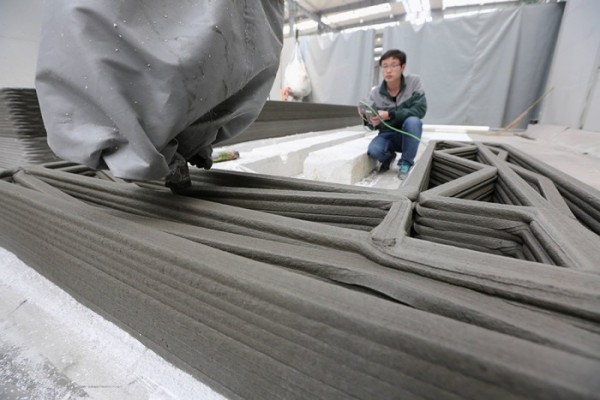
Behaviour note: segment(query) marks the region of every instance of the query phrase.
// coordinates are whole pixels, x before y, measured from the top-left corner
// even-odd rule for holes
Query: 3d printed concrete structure
[[[418,398],[597,398],[600,388],[600,192],[507,145],[440,141],[430,143],[403,187],[395,191],[234,172],[193,170],[193,187],[182,195],[174,195],[158,182],[128,184],[105,173],[62,161],[3,170],[0,174],[0,244],[85,304],[118,325],[176,365],[230,398],[365,399]]]
[[[345,398],[454,397],[593,398],[599,391],[600,356],[599,193],[512,149],[483,144],[439,142],[431,145],[402,190],[389,191],[229,172],[193,172],[194,187],[184,196],[173,195],[158,184],[141,186],[112,179],[109,174],[62,162],[5,171],[0,182],[1,207],[0,243],[85,304],[123,327],[169,360],[231,398]]]

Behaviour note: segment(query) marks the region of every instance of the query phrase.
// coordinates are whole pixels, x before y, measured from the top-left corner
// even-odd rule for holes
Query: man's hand
[[[382,110],[378,110],[378,116],[374,116],[370,117],[371,124],[374,126],[378,126],[380,124],[381,120],[389,120],[389,115],[388,111]]]

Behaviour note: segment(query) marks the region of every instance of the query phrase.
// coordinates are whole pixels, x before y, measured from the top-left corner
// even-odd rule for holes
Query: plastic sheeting
[[[426,24],[417,32],[409,24],[384,28],[383,49],[398,48],[407,53],[407,72],[421,75],[428,97],[429,108],[425,121],[429,123],[471,125],[485,125],[493,127],[502,127],[507,125],[523,112],[543,94],[547,75],[555,45],[563,10],[562,4],[524,6],[459,18],[436,21]],[[526,117],[522,123],[529,122]]]
[[[284,82],[284,86],[289,90],[289,94],[296,100],[300,100],[310,94],[312,88],[311,85],[311,81],[302,58],[298,41],[296,44],[293,58],[290,61],[285,70]]]
[[[308,73],[312,82],[312,93],[309,97],[310,102],[349,105],[357,105],[360,99],[367,95],[372,85],[372,61],[374,30],[304,37],[299,38],[300,47]]]
[[[188,159],[195,155],[210,157],[211,145],[241,133],[257,116],[266,100],[277,70],[282,43],[283,1],[206,2],[197,0],[174,3],[163,0],[151,2],[113,0],[93,3],[83,0],[46,3],[36,82],[50,147],[62,158],[96,168],[109,167],[115,176],[132,179],[155,179],[167,175],[169,162],[176,151]]]
[[[569,0],[566,6],[565,13],[548,83],[548,87],[554,87],[553,94],[544,101],[542,108],[541,122],[545,124],[561,125],[575,128],[600,132],[600,1]]]

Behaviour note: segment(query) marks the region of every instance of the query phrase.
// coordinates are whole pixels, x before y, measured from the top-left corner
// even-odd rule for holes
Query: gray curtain
[[[547,87],[553,89],[552,95],[545,99],[542,109],[541,123],[559,125],[580,129],[600,132],[600,2],[585,0],[569,0],[566,6],[565,13]]]
[[[361,30],[349,33],[341,33],[302,37],[299,38],[301,52],[312,84],[312,92],[308,100],[314,103],[322,103],[348,105],[357,105],[360,99],[368,94],[372,80],[374,30],[365,31]]]
[[[542,95],[560,24],[563,10],[563,4],[546,4],[515,7],[493,12],[453,19],[440,20],[425,24],[420,30],[416,31],[408,24],[384,29],[383,43],[384,49],[399,48],[407,53],[407,72],[420,75],[424,84],[429,106],[425,122],[434,124],[487,125],[496,128],[506,126],[522,113]],[[538,113],[534,108],[528,117],[523,119],[522,126]]]

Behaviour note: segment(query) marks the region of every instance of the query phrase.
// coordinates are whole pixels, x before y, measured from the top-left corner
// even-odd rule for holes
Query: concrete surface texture
[[[0,248],[0,398],[8,400],[83,399],[147,399],[164,400],[187,399],[223,399],[219,395],[202,383],[168,363],[133,337],[78,302],[54,284],[20,261],[14,254]]]
[[[148,347],[149,343],[96,314],[3,248],[0,252],[0,379],[0,397],[4,399],[86,398],[101,399],[215,399],[224,398],[201,382],[212,382],[191,375],[172,365]],[[251,143],[241,143],[232,147],[240,152],[240,159],[214,165],[216,170],[269,173],[276,176],[278,171],[286,170],[280,176],[306,177],[308,171],[317,169],[320,161],[327,173],[310,172],[324,179],[323,187],[342,178],[350,168],[348,162],[361,165],[362,179],[353,176],[357,190],[362,187],[386,190],[411,190],[396,178],[397,166],[384,174],[373,173],[368,160],[361,156],[357,148],[364,146],[372,134],[359,127],[353,127],[338,132],[314,133]],[[511,305],[512,301],[502,301],[491,305],[498,313],[493,316],[507,322],[508,314],[530,319],[532,326],[519,326],[547,336],[542,340],[576,347],[576,354],[593,355],[589,358],[571,358],[550,348],[528,347],[517,340],[502,339],[494,332],[464,330],[465,338],[480,338],[481,345],[474,343],[480,352],[503,360],[511,368],[540,368],[532,365],[522,366],[510,364],[518,351],[531,351],[528,356],[534,364],[537,360],[553,360],[557,364],[549,368],[562,368],[558,373],[583,385],[594,385],[580,376],[580,370],[569,370],[569,365],[589,369],[590,377],[599,372],[597,340],[597,324],[577,320],[583,330],[572,326],[555,312],[527,314],[527,309]],[[511,145],[595,189],[600,191],[600,159],[597,155],[595,133],[585,133],[552,127],[533,126],[526,132],[516,135],[505,133],[425,132],[422,140],[426,143],[437,140],[456,141],[477,141]],[[440,291],[455,301],[462,295],[470,307],[490,300],[467,291],[455,298],[451,288],[438,283]],[[407,274],[405,291],[418,293],[424,281]],[[337,261],[346,268],[362,262],[343,252],[338,252]],[[529,398],[553,396],[541,383],[528,394],[519,394]],[[293,244],[303,236],[300,232],[296,238],[287,238],[277,251],[293,253]],[[497,353],[485,349],[493,338],[506,347]],[[332,254],[315,247],[313,254],[303,253],[306,260]],[[450,394],[429,386],[421,395],[437,394],[441,398]],[[427,317],[432,329],[447,322]],[[335,300],[342,306],[353,297],[345,294]],[[352,271],[347,269],[342,280],[352,285]],[[161,229],[168,231],[183,228],[165,222]],[[538,332],[540,326],[556,327],[556,331]],[[379,269],[370,279],[387,278]],[[396,315],[410,321],[408,309]],[[506,261],[505,267],[511,270],[519,263]],[[422,335],[432,339],[435,331],[423,331]],[[594,307],[594,302],[583,305],[576,302],[574,307]],[[419,157],[423,156],[428,148],[424,145],[419,148]],[[429,364],[429,373],[438,374],[434,364]],[[463,392],[464,397],[477,397],[475,392]],[[528,386],[521,382],[512,382],[521,389]],[[150,223],[143,216],[135,223]],[[370,268],[378,269],[375,265],[365,264],[365,272]],[[569,282],[575,290],[579,290],[575,280]],[[36,246],[45,246],[43,237]],[[449,256],[459,250],[447,250]],[[327,157],[329,148],[335,156]],[[421,289],[427,291],[432,289],[426,285]],[[463,327],[458,324],[454,327],[460,331]],[[367,298],[369,304],[378,300]],[[484,393],[490,388],[479,387]],[[588,283],[590,290],[596,283]],[[523,377],[530,373],[523,369]],[[501,392],[508,396],[516,393]],[[483,265],[473,265],[484,270]],[[502,290],[501,285],[492,290]],[[549,379],[564,379],[557,376]]]

